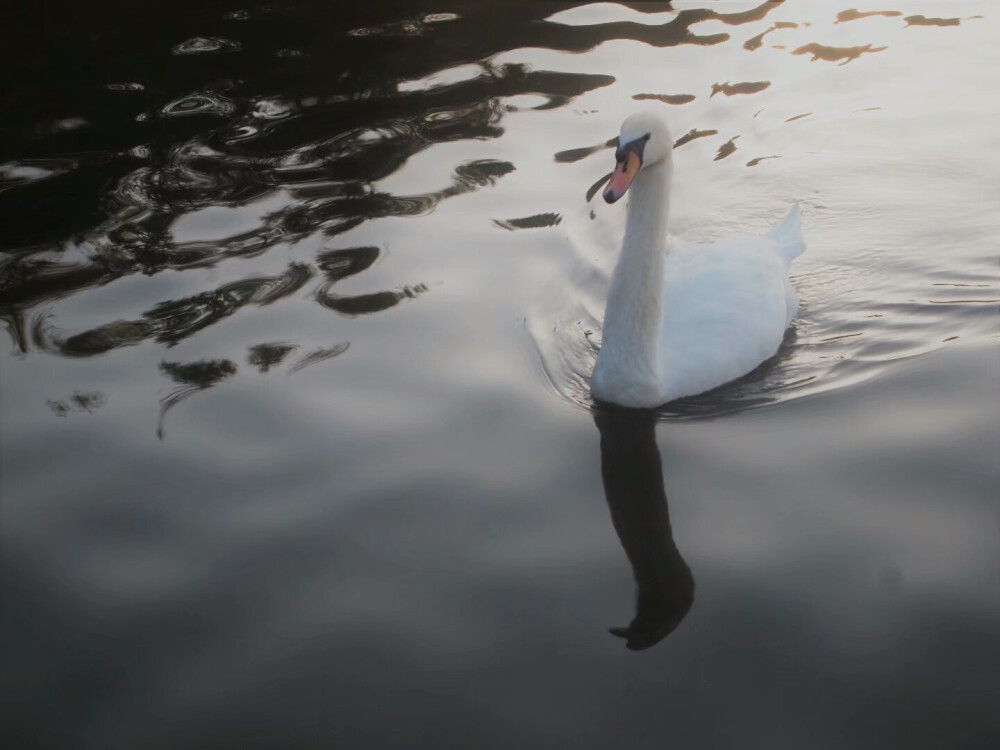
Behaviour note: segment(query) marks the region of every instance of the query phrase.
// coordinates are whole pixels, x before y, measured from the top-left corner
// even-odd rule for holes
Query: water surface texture
[[[1000,746],[1000,544],[1000,333],[998,268],[1000,144],[1000,14],[982,2],[454,2],[59,3],[18,10],[5,27],[0,128],[0,649],[0,732],[4,747],[98,750],[236,748],[991,748]],[[623,207],[596,198],[622,118],[641,106],[665,113],[677,142],[671,241],[691,243],[764,230],[798,201],[809,250],[792,267],[802,309],[778,354],[739,382],[650,412],[596,409],[587,382],[600,341],[604,294],[623,228]]]

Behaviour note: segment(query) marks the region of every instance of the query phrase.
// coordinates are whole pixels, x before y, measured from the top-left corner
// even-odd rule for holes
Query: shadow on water
[[[609,628],[612,634],[625,640],[629,650],[643,650],[655,645],[675,630],[690,610],[694,597],[694,579],[674,540],[670,520],[659,451],[655,438],[657,415],[655,410],[621,408],[601,403],[592,412],[601,437],[601,468],[606,497],[615,529],[632,567],[638,590],[635,615],[629,626]]]

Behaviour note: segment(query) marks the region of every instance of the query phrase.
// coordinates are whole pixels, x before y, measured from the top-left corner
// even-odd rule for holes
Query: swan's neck
[[[663,273],[669,203],[669,187],[672,165],[667,161],[641,169],[630,188],[623,247],[613,274],[606,304],[602,346],[597,367],[604,370],[605,379],[617,381],[620,386],[627,382],[639,387],[643,384],[659,385],[659,344],[663,305]]]

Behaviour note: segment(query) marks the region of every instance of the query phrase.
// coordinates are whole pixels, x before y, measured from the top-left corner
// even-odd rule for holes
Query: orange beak
[[[631,184],[641,165],[641,159],[635,152],[630,150],[623,160],[617,162],[616,167],[607,186],[604,191],[603,196],[607,203],[614,203],[623,196]]]

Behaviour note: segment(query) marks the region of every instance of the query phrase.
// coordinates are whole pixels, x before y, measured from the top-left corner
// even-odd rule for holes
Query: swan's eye
[[[645,145],[651,138],[651,133],[647,134],[621,145],[616,149],[616,160],[620,162],[624,161],[629,152],[634,152],[642,160]]]

